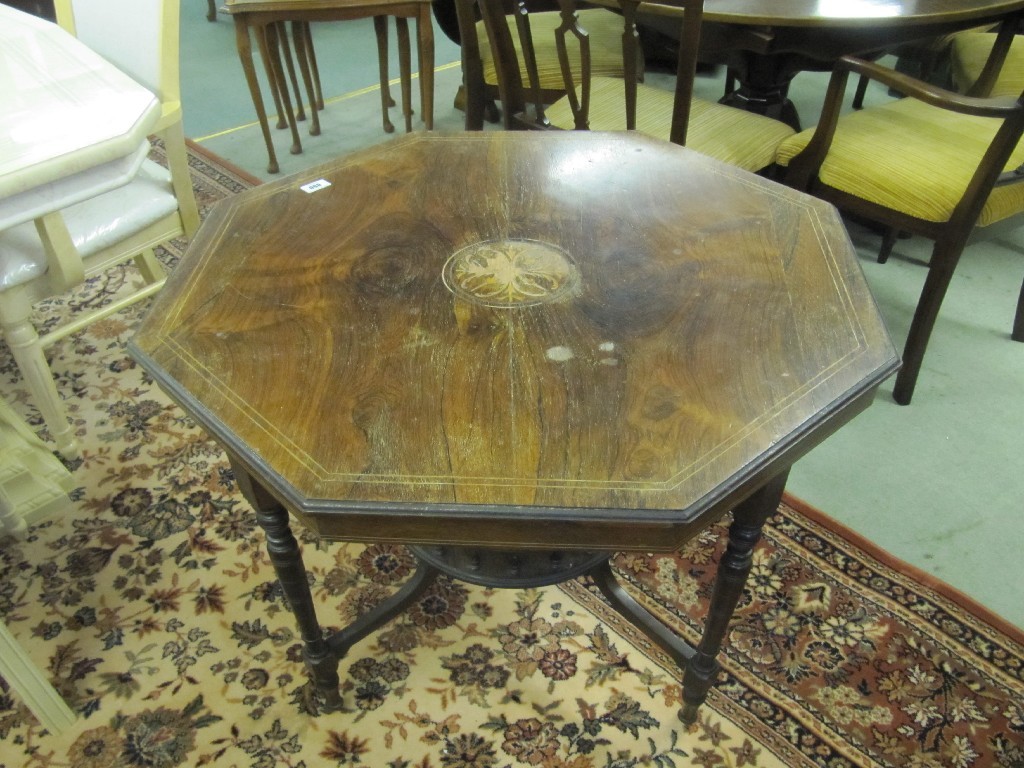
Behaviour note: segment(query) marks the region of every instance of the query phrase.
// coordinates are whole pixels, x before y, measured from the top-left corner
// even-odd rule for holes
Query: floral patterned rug
[[[301,661],[299,638],[271,568],[254,515],[236,491],[222,451],[169,402],[127,355],[123,346],[146,307],[137,305],[53,347],[51,363],[86,454],[73,468],[73,502],[62,516],[31,527],[25,539],[0,539],[0,616],[80,717],[66,734],[55,736],[44,731],[3,682],[0,692],[0,766],[95,768],[198,766],[364,766],[387,768],[578,768],[796,766],[1024,767],[1024,637],[944,586],[904,566],[792,498],[771,518],[724,654],[724,672],[694,728],[678,723],[679,673],[665,656],[614,613],[591,585],[583,581],[537,590],[493,590],[442,580],[405,614],[355,646],[342,665],[344,712],[319,713]],[[301,540],[322,622],[338,628],[394,590],[413,565],[409,553],[397,546],[320,545],[308,535]],[[696,639],[721,543],[720,526],[673,556],[618,556],[615,566],[633,594],[690,641]],[[202,210],[252,182],[198,149],[191,160]],[[117,273],[89,285],[84,293],[40,306],[41,326],[116,292],[130,274]],[[0,345],[0,393],[25,419],[42,428],[5,345]],[[178,243],[162,255],[171,268],[182,254]]]

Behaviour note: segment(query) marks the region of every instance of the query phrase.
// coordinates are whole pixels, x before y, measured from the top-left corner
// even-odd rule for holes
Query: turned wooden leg
[[[329,647],[317,618],[299,546],[289,527],[289,516],[284,507],[253,479],[234,457],[230,457],[238,488],[256,511],[257,519],[266,534],[268,551],[277,575],[296,620],[304,645],[303,654],[317,691],[325,698],[327,711],[339,710],[342,706],[339,686],[338,664],[339,658]]]
[[[716,658],[727,634],[729,623],[743,590],[752,562],[752,551],[760,538],[764,522],[778,509],[788,474],[787,469],[734,508],[728,546],[718,568],[708,615],[703,634],[694,654],[687,663],[683,679],[683,706],[679,714],[680,720],[687,724],[695,723],[698,709],[705,699],[718,674],[720,666]]]

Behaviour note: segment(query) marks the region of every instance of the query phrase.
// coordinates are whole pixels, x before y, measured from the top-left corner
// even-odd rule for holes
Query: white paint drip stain
[[[571,349],[563,346],[555,346],[548,349],[545,356],[550,360],[557,362],[565,362],[572,359],[574,355]]]

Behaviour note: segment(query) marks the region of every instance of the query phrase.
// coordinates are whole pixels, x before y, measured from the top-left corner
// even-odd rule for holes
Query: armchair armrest
[[[1004,118],[1015,110],[1017,100],[1010,97],[982,97],[965,95],[933,85],[875,63],[849,56],[843,56],[837,63],[833,74],[833,78],[841,71],[863,75],[901,93],[907,97],[914,98],[938,108],[981,117]]]
[[[850,56],[844,56],[838,60],[830,78],[819,122],[804,150],[790,161],[785,183],[805,191],[816,176],[830,148],[840,116],[850,74],[854,73],[879,82],[888,87],[936,108],[961,114],[1004,120],[1020,116],[1023,101],[1009,97],[986,98],[961,94],[929,84],[875,63]],[[1008,48],[1014,26],[1004,25],[999,36],[1009,29],[1006,47]]]

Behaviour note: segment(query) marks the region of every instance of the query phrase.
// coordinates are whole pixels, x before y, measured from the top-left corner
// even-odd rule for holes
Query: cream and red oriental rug
[[[0,696],[0,764],[9,768],[170,768],[174,766],[436,768],[551,768],[875,766],[930,768],[1024,768],[1024,637],[953,591],[905,566],[791,498],[770,521],[724,654],[725,671],[694,729],[678,723],[679,672],[582,581],[539,590],[489,590],[444,580],[408,612],[354,647],[342,667],[346,712],[318,714],[304,671],[296,629],[277,585],[253,513],[236,491],[223,453],[134,365],[123,347],[145,307],[134,307],[52,348],[52,366],[86,450],[74,476],[73,504],[60,518],[32,527],[26,539],[0,539],[0,616],[80,716],[68,733],[48,735],[4,683]],[[408,574],[413,562],[400,546],[323,545],[304,537],[302,544],[322,622],[339,627],[374,605]],[[674,556],[620,556],[616,565],[634,595],[691,641],[699,630],[720,545],[711,532]],[[247,187],[252,181],[197,150],[191,158],[202,208]],[[0,344],[0,393],[26,418],[39,423],[6,347]],[[124,274],[90,284],[88,293],[40,307],[40,324],[117,291]],[[171,248],[163,255],[171,268],[181,253]]]

